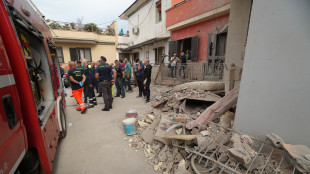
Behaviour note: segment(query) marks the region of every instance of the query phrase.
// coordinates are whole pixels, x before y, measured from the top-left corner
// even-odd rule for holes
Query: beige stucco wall
[[[63,51],[64,59],[64,63],[66,64],[70,59],[71,61],[69,48],[78,48],[76,47],[85,48],[89,48],[91,49],[91,53],[92,61],[94,62],[99,60],[101,56],[105,56],[107,58],[107,62],[111,63],[118,58],[117,57],[116,46],[118,43],[117,26],[117,22],[115,21],[109,26],[114,29],[115,29],[115,36],[103,35],[99,35],[93,32],[89,32],[73,30],[58,30],[56,29],[52,30],[52,34],[54,38],[55,44],[57,46],[62,47]]]
[[[112,63],[116,58],[116,46],[114,45],[105,45],[95,44],[77,43],[62,43],[56,42],[56,46],[59,46],[63,48],[64,61],[66,64],[69,60],[70,62],[70,55],[69,48],[74,48],[78,47],[91,48],[91,54],[93,63],[94,62],[99,60],[100,58],[100,56],[104,56],[107,58],[107,62]]]
[[[52,34],[55,40],[56,39],[60,38],[73,39],[90,40],[96,41],[99,42],[113,42],[113,43],[117,42],[117,40],[116,36],[100,35],[97,34],[93,32],[89,32],[72,30],[52,30]]]

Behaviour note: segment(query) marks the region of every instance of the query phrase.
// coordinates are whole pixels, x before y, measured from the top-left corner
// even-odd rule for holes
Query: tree
[[[94,23],[87,23],[89,24],[85,24],[83,28],[85,31],[91,32],[95,32],[99,34],[102,34],[103,30],[102,32],[102,29],[98,28],[98,26]]]
[[[62,29],[62,26],[58,23],[54,21],[55,22],[53,22],[50,24],[49,25],[50,28],[53,29]]]
[[[70,27],[74,30],[76,26],[77,25],[73,22],[71,22],[70,25]]]
[[[66,23],[63,27],[64,30],[70,30],[71,28],[71,26],[70,25]]]

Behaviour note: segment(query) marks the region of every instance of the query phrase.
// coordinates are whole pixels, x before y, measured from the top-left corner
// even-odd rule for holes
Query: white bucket
[[[122,121],[124,126],[124,130],[126,135],[132,135],[137,133],[137,124],[136,126],[137,119],[135,118],[128,118]]]

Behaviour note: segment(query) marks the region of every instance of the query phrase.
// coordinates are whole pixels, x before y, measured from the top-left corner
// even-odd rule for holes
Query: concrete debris
[[[223,113],[227,111],[231,108],[235,106],[236,106],[238,98],[239,90],[240,87],[238,86],[233,89],[226,95],[221,99],[209,107],[196,119],[188,123],[187,123],[186,127],[189,129],[191,129],[199,125],[200,124],[206,125],[206,124],[214,119],[218,116],[218,113]]]
[[[206,136],[210,135],[210,132],[206,130],[205,131],[201,131],[200,133],[202,136]]]
[[[150,114],[148,114],[148,118],[152,120],[152,122],[155,118],[155,116]]]
[[[148,126],[147,125],[147,123],[143,121],[138,120],[138,123],[140,127]]]
[[[160,169],[163,164],[164,163],[160,162],[156,165],[154,165],[154,170],[157,171]]]
[[[220,117],[220,125],[223,127],[220,127],[220,130],[223,131],[228,132],[228,130],[224,128],[232,128],[235,115],[234,114],[234,113],[228,111]]]
[[[154,131],[148,128],[147,128],[142,132],[141,136],[144,141],[149,144],[152,144],[154,139],[155,134]]]
[[[238,97],[239,87],[235,88],[221,99],[217,94],[222,94],[222,83],[208,83],[190,83],[177,86],[173,89],[160,87],[153,92],[154,97],[151,100],[154,106],[144,113],[139,113],[138,128],[138,134],[129,139],[125,139],[135,151],[142,150],[149,163],[153,166],[156,173],[171,174],[187,174],[196,172],[195,168],[206,173],[220,173],[222,168],[227,168],[221,173],[247,173],[258,173],[263,170],[267,174],[276,172],[281,173],[292,170],[281,168],[280,164],[283,158],[283,152],[281,153],[281,149],[273,150],[264,147],[262,151],[259,150],[260,145],[255,138],[246,134],[242,134],[232,130],[234,122],[235,116],[231,108],[235,107]],[[310,168],[310,151],[307,147],[298,145],[297,146],[285,144],[283,140],[275,134],[267,135],[268,140],[277,148],[284,148],[291,158],[290,164],[296,167],[299,172],[309,172]],[[288,166],[286,161],[284,167]],[[203,157],[198,155],[203,153]]]
[[[284,149],[285,149],[291,158],[290,160],[291,164],[295,165],[298,171],[303,173],[310,172],[310,150],[307,146],[301,145],[295,145],[287,144],[283,144]]]
[[[202,81],[198,81],[200,82],[192,82],[179,85],[175,86],[173,90],[174,92],[178,92],[187,89],[198,89],[202,90],[209,91],[223,90],[225,87],[225,83],[221,82]]]
[[[281,148],[283,147],[283,143],[284,145],[285,143],[281,137],[275,134],[270,134],[266,136],[269,141],[275,146],[273,147]]]
[[[245,164],[245,165],[250,163],[251,159],[251,157],[247,151],[243,148],[232,148],[228,149],[229,154],[234,158],[243,164]]]
[[[175,130],[176,134],[179,135],[182,133],[183,129],[184,128],[180,128],[180,129]]]

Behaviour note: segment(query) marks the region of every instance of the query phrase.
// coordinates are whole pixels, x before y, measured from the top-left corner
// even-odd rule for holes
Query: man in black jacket
[[[84,61],[83,63],[84,67],[84,73],[86,77],[85,86],[84,94],[85,99],[83,100],[87,101],[87,96],[89,99],[89,108],[95,107],[93,106],[98,104],[97,103],[94,91],[95,79],[95,72],[94,67],[93,67],[86,62],[88,61]]]
[[[144,64],[145,67],[143,77],[144,77],[144,81],[143,83],[146,96],[146,103],[150,102],[150,87],[151,79],[152,67],[149,63],[149,59],[145,59]]]

